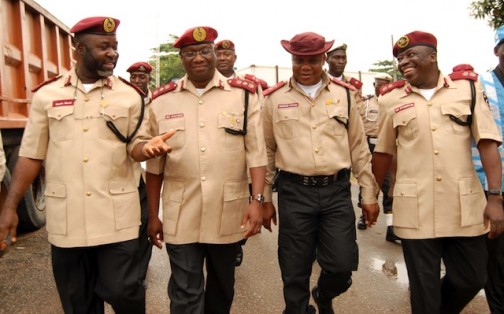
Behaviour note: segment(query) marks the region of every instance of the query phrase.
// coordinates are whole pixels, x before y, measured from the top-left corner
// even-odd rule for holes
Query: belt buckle
[[[321,185],[324,186],[330,185],[329,184],[329,176],[325,176],[325,178],[324,176],[321,182]]]
[[[316,178],[312,177],[309,177],[310,181],[310,186],[315,187],[316,187],[318,182]]]

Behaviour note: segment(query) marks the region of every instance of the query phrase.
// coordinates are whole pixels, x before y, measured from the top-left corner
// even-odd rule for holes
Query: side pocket
[[[408,228],[419,228],[418,198],[417,195],[417,185],[415,181],[407,180],[409,181],[396,181],[393,194],[393,205],[394,225],[399,227]]]
[[[59,183],[53,183],[47,182],[44,194],[46,203],[46,213],[47,217],[46,222],[46,229],[50,234],[67,235],[67,207],[66,188],[65,184]]]
[[[484,220],[483,216],[486,203],[486,199],[484,196],[484,192],[481,186],[480,180],[476,177],[472,177],[468,178],[459,178],[459,187],[461,210],[461,226],[464,227],[481,224],[483,224]]]
[[[109,182],[109,191],[113,200],[115,224],[116,230],[119,230],[134,227],[140,225],[140,201],[137,186],[125,182]]]
[[[242,181],[240,182],[225,182],[224,184],[223,209],[221,219],[220,234],[224,236],[243,232],[244,230],[240,228],[242,219],[248,204],[248,181]]]
[[[169,235],[175,235],[177,231],[177,228],[184,191],[184,182],[177,182],[169,181],[164,183],[165,185],[166,192],[163,192],[163,232]]]

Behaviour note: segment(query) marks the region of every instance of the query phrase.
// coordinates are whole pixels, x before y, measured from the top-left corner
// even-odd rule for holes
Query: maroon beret
[[[152,70],[152,66],[149,64],[145,62],[137,62],[133,64],[127,69],[127,72],[131,72],[129,73],[136,72],[144,72],[150,74]]]
[[[393,48],[393,54],[396,58],[398,54],[412,47],[420,45],[427,46],[437,49],[437,40],[435,36],[429,33],[420,31],[414,31],[403,36],[396,42]]]
[[[114,18],[108,17],[90,17],[82,20],[78,22],[71,28],[70,32],[75,34],[80,33],[87,33],[103,35],[115,35],[117,29],[120,23],[120,20]]]
[[[174,42],[173,47],[178,48],[182,48],[186,46],[205,43],[213,43],[218,34],[216,30],[210,27],[204,26],[200,26],[198,27],[192,28],[188,30]]]
[[[311,32],[308,32],[295,35],[290,41],[286,40],[281,40],[281,45],[289,52],[294,55],[306,56],[309,55],[318,55],[324,53],[330,49],[334,42],[334,40],[326,42],[324,37],[318,34]]]
[[[235,46],[233,42],[230,40],[224,40],[217,42],[215,45],[215,50],[235,50]]]

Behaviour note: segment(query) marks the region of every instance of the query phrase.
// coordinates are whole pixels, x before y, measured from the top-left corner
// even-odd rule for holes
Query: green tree
[[[153,71],[151,84],[151,88],[157,88],[156,83],[157,79],[155,78],[159,77],[159,86],[166,84],[174,80],[181,78],[185,73],[181,60],[178,54],[178,49],[173,47],[173,44],[177,37],[171,34],[168,43],[162,44],[155,48],[151,49],[153,53],[149,59],[149,64],[153,67]]]
[[[370,72],[382,72],[386,73],[390,75],[396,80],[402,79],[402,76],[399,71],[398,71],[394,61],[390,60],[384,60],[380,61],[380,60],[374,63],[373,64],[373,68],[369,69]]]
[[[479,0],[472,2],[469,8],[470,11],[470,15],[477,19],[485,19],[488,21],[488,25],[493,29],[496,30],[499,26],[504,25],[504,0]]]

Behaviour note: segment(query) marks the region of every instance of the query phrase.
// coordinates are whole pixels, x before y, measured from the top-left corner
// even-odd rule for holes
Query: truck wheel
[[[17,208],[17,212],[19,220],[18,229],[19,232],[28,232],[37,230],[44,226],[46,221],[45,200],[44,191],[45,193],[45,167],[42,165],[40,172],[35,179],[26,192],[23,199],[20,202]],[[12,172],[18,158],[19,146],[13,150],[8,162],[8,170]]]

